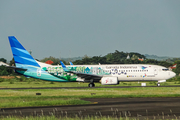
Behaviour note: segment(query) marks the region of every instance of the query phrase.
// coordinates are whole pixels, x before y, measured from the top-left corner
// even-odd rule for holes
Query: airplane
[[[101,83],[103,85],[116,85],[120,83],[118,82],[125,81],[133,82],[136,81],[157,81],[157,86],[160,86],[161,81],[162,82],[166,82],[166,80],[171,78],[175,76],[176,74],[168,69],[162,66],[157,65],[139,64],[114,64],[100,65],[102,64],[96,65],[74,65],[70,63],[70,65],[65,66],[63,62],[60,61],[62,67],[60,66],[49,65],[35,60],[29,53],[20,43],[14,36],[8,36],[9,40],[16,66],[12,66],[9,68],[15,69],[15,71],[26,76],[49,81],[62,82],[87,82],[89,83],[88,87],[95,87],[95,82]]]

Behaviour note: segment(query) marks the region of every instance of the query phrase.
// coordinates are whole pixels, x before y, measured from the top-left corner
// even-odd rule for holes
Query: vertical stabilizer
[[[39,65],[35,60],[30,54],[21,44],[14,36],[10,36],[8,37],[9,39],[10,44],[14,59],[16,66],[29,65],[33,66],[40,67]]]

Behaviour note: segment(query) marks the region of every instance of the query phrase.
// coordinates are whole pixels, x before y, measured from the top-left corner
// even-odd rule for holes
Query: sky
[[[180,7],[180,0],[107,0],[0,0],[0,58],[4,58],[8,60],[12,60],[12,55],[9,43],[8,36],[15,36],[25,48],[29,51],[31,50],[34,58],[41,59],[51,56],[58,58],[75,57],[87,55],[88,56],[103,56],[115,52],[115,50],[126,52],[137,52],[141,54],[146,54],[162,56],[176,57],[180,57],[180,14],[179,15]]]

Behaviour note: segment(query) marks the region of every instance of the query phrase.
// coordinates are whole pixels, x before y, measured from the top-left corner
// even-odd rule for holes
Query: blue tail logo
[[[142,65],[142,70],[144,70],[148,67],[143,66]]]
[[[14,59],[15,63],[17,67],[23,65],[30,65],[38,67],[40,67],[39,65],[30,54],[21,44],[14,36],[10,36],[8,37],[9,39],[10,44]]]

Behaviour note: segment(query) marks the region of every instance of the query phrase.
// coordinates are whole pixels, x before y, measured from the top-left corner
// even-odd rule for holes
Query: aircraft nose
[[[175,72],[171,72],[170,76],[171,75],[173,78],[174,76],[175,78],[176,74]]]

